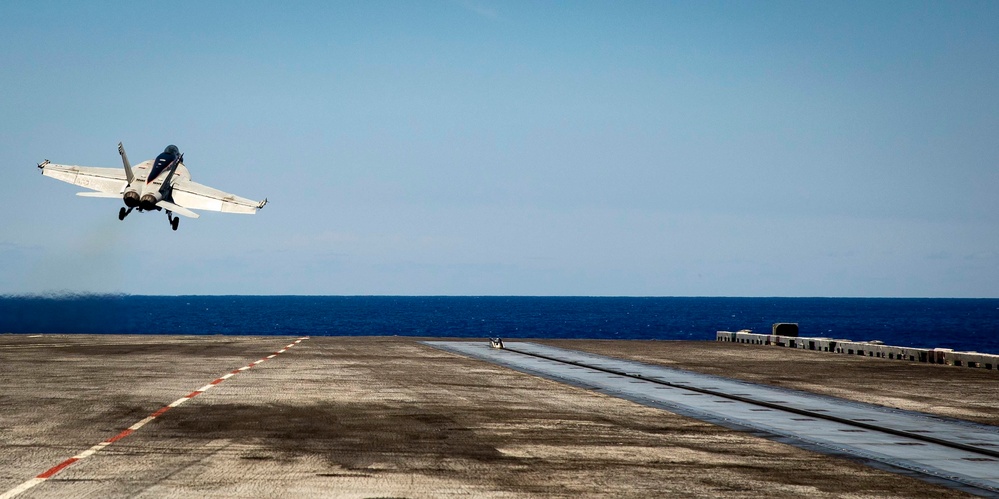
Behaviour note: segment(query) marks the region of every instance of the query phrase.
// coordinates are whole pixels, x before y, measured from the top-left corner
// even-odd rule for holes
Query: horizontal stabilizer
[[[189,218],[199,218],[200,215],[188,209],[167,201],[159,201],[156,205],[162,208],[167,210]]]
[[[79,192],[75,195],[83,197],[106,198],[123,198],[121,193],[108,192],[90,191],[86,191],[84,192]]]

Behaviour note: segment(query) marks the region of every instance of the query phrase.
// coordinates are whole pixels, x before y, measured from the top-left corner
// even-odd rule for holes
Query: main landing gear
[[[171,211],[167,210],[166,212],[170,225],[174,231],[178,230],[179,224],[179,217],[174,217]],[[124,220],[126,216],[132,212],[133,208],[129,208],[121,207],[119,211],[118,216],[119,220]],[[143,211],[140,207],[139,212]],[[161,208],[157,207],[156,209],[158,210]]]
[[[175,217],[173,216],[171,211],[167,210],[166,213],[168,217],[169,222],[172,228],[172,230],[176,231],[178,229],[179,225],[179,217]]]

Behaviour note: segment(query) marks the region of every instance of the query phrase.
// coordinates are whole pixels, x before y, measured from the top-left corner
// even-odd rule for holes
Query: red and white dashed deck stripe
[[[0,495],[0,499],[10,499],[47,480],[73,464],[92,455],[117,441],[126,437],[162,415],[172,408],[179,406],[239,373],[248,370],[257,365],[273,358],[309,338],[302,337],[274,353],[224,375],[165,406],[114,436],[66,460],[12,489]]]

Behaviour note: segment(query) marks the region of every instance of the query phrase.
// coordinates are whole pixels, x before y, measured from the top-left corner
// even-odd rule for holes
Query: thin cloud
[[[495,9],[482,3],[466,0],[454,2],[463,8],[476,14],[481,17],[493,20],[499,19],[499,14]]]

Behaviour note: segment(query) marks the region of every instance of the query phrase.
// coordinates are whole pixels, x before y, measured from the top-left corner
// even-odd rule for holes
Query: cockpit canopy
[[[160,174],[180,161],[180,152],[178,147],[174,145],[169,145],[154,161],[152,169],[147,178],[146,182],[149,183],[156,179]]]

